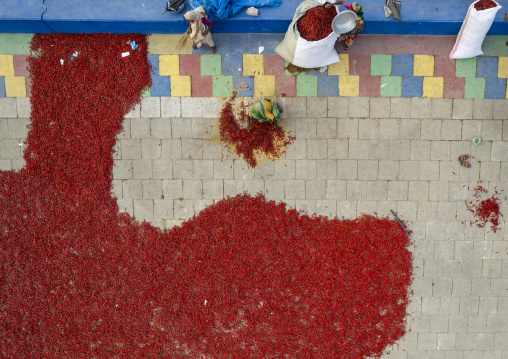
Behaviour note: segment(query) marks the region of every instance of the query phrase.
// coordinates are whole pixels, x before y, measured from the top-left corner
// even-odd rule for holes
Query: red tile
[[[29,76],[28,63],[27,59],[29,55],[13,55],[14,72],[15,76]]]
[[[196,75],[200,76],[201,74],[200,61],[200,55],[180,55],[179,59],[180,75],[185,76],[192,76]]]
[[[360,96],[363,97],[379,97],[380,95],[380,77],[378,76],[360,76],[359,78],[360,92]]]
[[[455,75],[455,70],[456,66],[455,64],[455,60],[451,60],[446,56],[436,56],[434,57],[435,61],[435,69],[434,76],[439,77],[454,77]]]
[[[349,65],[350,75],[364,75],[369,76],[371,68],[371,55],[353,54],[349,55]]]
[[[285,65],[285,61],[283,58],[276,54],[267,54],[265,55],[264,56],[264,63],[265,75],[277,76],[285,74],[284,73]]]
[[[212,97],[212,77],[210,76],[204,76],[194,75],[191,77],[192,91],[192,96],[195,97]]]
[[[453,77],[445,77],[444,82],[444,92],[443,97],[446,98],[464,98],[465,78]]]
[[[290,75],[279,75],[281,76],[276,76],[275,81],[276,94],[280,96],[287,97],[295,97],[296,95],[296,76]]]

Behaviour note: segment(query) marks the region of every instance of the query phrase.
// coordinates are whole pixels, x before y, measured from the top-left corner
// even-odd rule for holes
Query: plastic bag
[[[474,8],[474,4],[480,0],[478,0],[471,4],[469,8],[465,19],[463,23],[455,44],[449,56],[450,59],[460,59],[476,57],[483,54],[481,47],[485,37],[491,26],[495,18],[497,11],[502,7],[496,2],[497,6],[489,9],[478,11]]]
[[[275,51],[288,62],[296,66],[306,68],[316,68],[326,66],[341,61],[334,47],[336,40],[340,35],[334,32],[330,28],[331,34],[327,37],[317,41],[307,41],[300,36],[297,27],[297,21],[310,9],[317,6],[321,6],[321,3],[313,0],[306,0],[299,5],[295,12],[294,17],[282,42],[275,47]]]

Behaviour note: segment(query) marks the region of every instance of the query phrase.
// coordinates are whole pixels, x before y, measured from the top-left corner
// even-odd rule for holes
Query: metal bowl
[[[349,10],[345,10],[338,13],[335,17],[332,22],[332,30],[336,33],[340,34],[344,34],[352,30],[356,27],[356,21],[358,17],[354,11]]]

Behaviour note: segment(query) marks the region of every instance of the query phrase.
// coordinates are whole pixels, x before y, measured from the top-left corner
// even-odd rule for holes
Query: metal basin
[[[349,10],[344,10],[337,14],[332,23],[332,29],[335,33],[342,34],[346,33],[352,30],[356,27],[357,14],[353,11]]]

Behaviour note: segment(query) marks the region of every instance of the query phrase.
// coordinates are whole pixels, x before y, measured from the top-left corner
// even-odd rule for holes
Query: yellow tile
[[[243,76],[264,76],[264,59],[263,55],[259,54],[243,54]]]
[[[349,54],[339,54],[340,60],[340,62],[329,65],[328,70],[328,75],[341,75],[339,76],[349,75]]]
[[[339,76],[339,96],[346,97],[355,97],[359,96],[359,76]]]
[[[413,76],[434,76],[434,56],[430,55],[414,55],[413,72]]]
[[[423,77],[423,88],[422,97],[427,98],[443,98],[444,84],[444,77]]]
[[[499,57],[498,66],[498,78],[508,78],[508,57]]]
[[[148,50],[150,54],[156,54],[160,55],[171,54],[192,54],[192,49],[193,41],[189,38],[187,42],[183,48],[178,51],[174,51],[174,46],[178,41],[182,35],[178,34],[173,34],[169,35],[165,34],[155,34],[148,37]]]
[[[26,97],[26,88],[25,77],[21,76],[5,76],[5,89],[6,97],[16,97],[21,98]]]
[[[159,75],[162,76],[168,76],[179,75],[179,56],[177,55],[160,55],[159,58]]]
[[[171,76],[170,83],[171,81],[171,96],[176,97],[190,97],[191,95],[191,77],[189,76]]]
[[[255,76],[254,79],[254,96],[259,97],[268,97],[275,96],[275,76]]]
[[[14,76],[13,56],[11,55],[0,55],[0,76]]]

